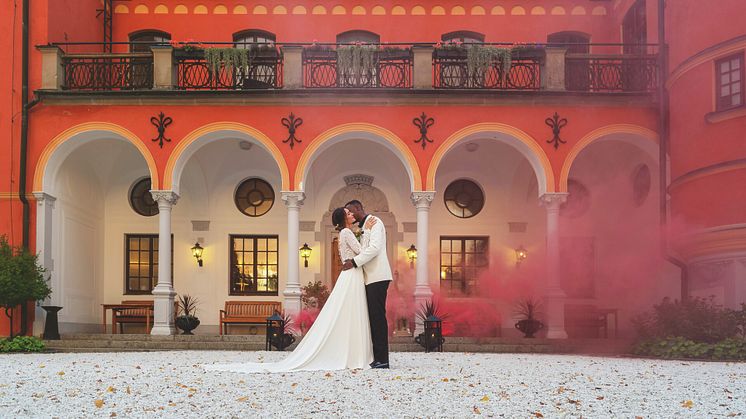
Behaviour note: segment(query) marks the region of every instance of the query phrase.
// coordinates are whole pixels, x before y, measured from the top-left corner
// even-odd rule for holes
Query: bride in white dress
[[[208,370],[254,373],[252,372],[279,372],[350,369],[368,368],[373,359],[371,335],[367,307],[364,275],[362,268],[355,268],[341,272],[329,297],[314,323],[297,347],[287,358],[275,363],[214,364],[204,366]],[[351,259],[361,251],[361,246],[350,228],[355,222],[353,215],[346,208],[336,208],[332,215],[332,222],[339,232],[339,253],[342,261]]]

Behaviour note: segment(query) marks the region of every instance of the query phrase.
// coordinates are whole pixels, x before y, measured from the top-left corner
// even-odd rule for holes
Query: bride
[[[351,369],[367,368],[373,360],[371,335],[366,300],[365,281],[362,267],[341,271],[335,286],[313,325],[294,351],[287,358],[275,363],[214,364],[206,366],[207,370],[239,372],[278,372]],[[336,208],[332,214],[332,222],[339,233],[339,255],[342,261],[351,259],[361,251],[361,246],[350,228],[355,222],[354,216],[345,208]]]

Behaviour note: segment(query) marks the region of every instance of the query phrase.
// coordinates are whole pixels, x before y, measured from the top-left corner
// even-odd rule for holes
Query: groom
[[[367,302],[373,349],[374,359],[370,366],[376,369],[389,369],[388,332],[388,328],[386,316],[386,303],[387,291],[392,278],[392,273],[389,264],[386,249],[386,232],[382,221],[377,217],[366,214],[360,201],[352,200],[345,205],[346,209],[351,212],[362,230],[361,245],[363,251],[352,259],[344,262],[342,269],[346,270],[356,267],[363,267],[365,279]]]

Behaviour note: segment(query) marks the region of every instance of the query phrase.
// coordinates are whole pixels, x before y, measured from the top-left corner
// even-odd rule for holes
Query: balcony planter
[[[390,48],[386,48],[379,51],[377,55],[380,60],[388,60],[392,61],[397,60],[410,60],[412,57],[412,53],[411,49]]]

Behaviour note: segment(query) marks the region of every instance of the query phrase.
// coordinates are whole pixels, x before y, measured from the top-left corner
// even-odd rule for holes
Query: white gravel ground
[[[746,416],[746,364],[647,360],[582,356],[524,354],[392,353],[393,369],[249,375],[223,372],[206,372],[201,365],[218,362],[266,361],[281,359],[283,353],[183,351],[179,352],[72,354],[0,355],[0,417],[322,417],[335,416],[358,417],[461,417],[475,415],[515,417],[723,417]]]

